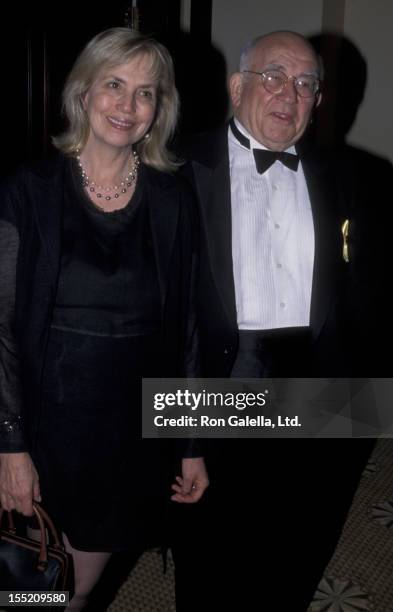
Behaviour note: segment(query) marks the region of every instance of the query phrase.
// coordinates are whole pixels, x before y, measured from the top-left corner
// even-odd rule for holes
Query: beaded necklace
[[[83,187],[87,189],[99,199],[104,197],[106,201],[110,201],[113,198],[118,199],[120,195],[125,194],[136,180],[137,176],[138,168],[140,164],[140,160],[138,154],[133,150],[133,165],[131,169],[121,182],[119,185],[111,186],[106,187],[98,184],[88,176],[88,175],[82,164],[80,156],[80,151],[78,151],[76,158],[81,175]],[[110,192],[115,192],[110,196]]]

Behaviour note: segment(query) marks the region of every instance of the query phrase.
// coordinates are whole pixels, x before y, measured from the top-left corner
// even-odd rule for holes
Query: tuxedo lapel
[[[225,133],[225,146],[220,147],[221,154],[213,166],[209,167],[198,162],[192,162],[196,184],[196,188],[201,207],[202,226],[208,251],[208,256],[214,281],[228,317],[232,324],[236,325],[236,309],[232,257],[231,201],[230,180],[227,142]]]
[[[315,250],[311,302],[310,324],[314,338],[319,335],[333,301],[337,299],[339,276],[339,271],[343,264],[340,255],[342,249],[340,227],[340,217],[338,213],[338,197],[335,178],[329,172],[326,164],[313,158],[301,160],[307,184],[312,209],[315,238]]]

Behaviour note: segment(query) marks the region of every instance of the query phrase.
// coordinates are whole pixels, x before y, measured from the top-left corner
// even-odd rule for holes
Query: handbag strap
[[[47,513],[37,502],[33,502],[33,508],[37,515],[37,511],[39,513],[45,525],[49,530],[50,533],[53,540],[53,546],[57,548],[63,549],[63,546],[58,535],[58,533],[53,522]]]
[[[53,541],[53,546],[61,550],[65,550],[60,541],[57,531],[52,520],[46,512],[37,502],[33,502],[33,509],[38,522],[40,533],[40,550],[38,560],[38,569],[45,571],[47,567],[48,563],[46,528],[47,526]],[[8,516],[9,532],[14,533],[16,532],[12,516],[12,512],[7,512]],[[0,525],[5,511],[0,506]]]
[[[46,538],[45,524],[40,512],[37,508],[35,503],[33,503],[33,509],[35,514],[38,521],[40,533],[40,542],[36,542],[40,544],[40,550],[38,559],[38,563],[37,567],[42,571],[46,570],[48,563],[47,545]],[[15,529],[11,511],[7,512],[8,516],[9,531],[14,535],[16,531]],[[5,510],[2,508],[0,508],[0,526]]]
[[[33,502],[33,509],[39,524],[40,532],[40,551],[38,559],[38,563],[37,568],[42,571],[46,571],[48,563],[47,544],[45,525],[44,520],[41,514],[40,510],[37,509],[36,503]]]

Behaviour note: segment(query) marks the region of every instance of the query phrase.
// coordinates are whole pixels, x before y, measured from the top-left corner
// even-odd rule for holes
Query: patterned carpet
[[[328,566],[308,612],[393,612],[393,439],[382,439],[378,443],[362,478],[336,551]],[[161,556],[154,551],[145,553],[109,608],[109,612],[175,612],[173,577],[173,564],[169,558],[167,574],[163,576]]]

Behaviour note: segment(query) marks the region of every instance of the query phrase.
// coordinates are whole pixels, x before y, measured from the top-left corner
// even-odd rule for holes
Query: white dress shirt
[[[314,230],[311,206],[301,162],[296,173],[277,161],[262,175],[257,172],[252,148],[265,148],[253,138],[235,118],[236,127],[250,140],[250,150],[240,143],[229,128],[228,137],[231,187],[232,237],[232,252],[238,328],[245,330],[254,330],[309,326],[314,254]],[[292,147],[287,150],[291,153],[296,150]]]

